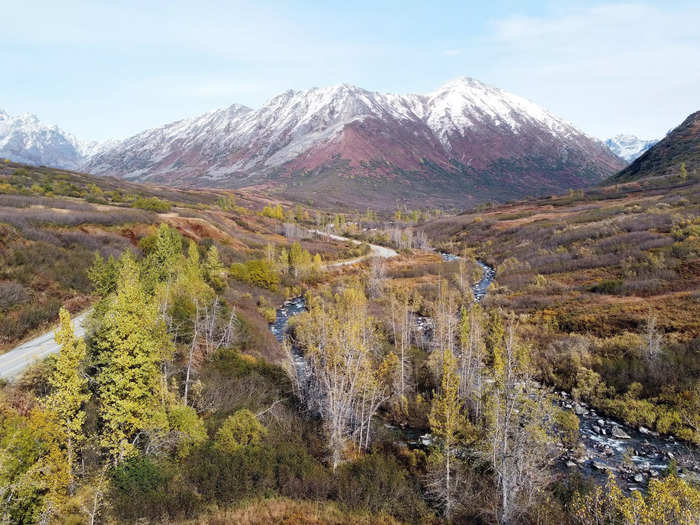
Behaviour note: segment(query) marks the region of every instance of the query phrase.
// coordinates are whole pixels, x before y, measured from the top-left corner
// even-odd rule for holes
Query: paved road
[[[370,248],[370,254],[347,260],[325,265],[326,268],[345,266],[357,263],[372,257],[389,258],[399,255],[396,251],[390,248],[373,244],[369,244]],[[319,230],[313,230],[310,232],[340,241],[348,241],[357,244],[362,244],[362,241],[324,232]]]
[[[42,360],[51,354],[58,352],[60,348],[56,343],[54,339],[54,330],[27,342],[4,354],[0,355],[0,379],[9,380],[19,375],[25,368],[34,363]],[[80,315],[72,319],[75,337],[80,337],[84,335],[85,331],[84,323],[89,312],[85,312]]]

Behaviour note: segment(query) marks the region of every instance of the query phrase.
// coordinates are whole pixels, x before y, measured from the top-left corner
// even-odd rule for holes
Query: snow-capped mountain
[[[35,115],[27,114],[16,116],[11,116],[4,111],[0,110],[0,157],[32,165],[43,165],[69,169],[76,169],[95,146],[94,144],[84,144],[68,133],[55,126],[49,126],[41,123]]]
[[[614,137],[610,138],[605,141],[606,146],[615,154],[630,163],[636,159],[658,142],[658,139],[647,140],[641,139],[634,135],[628,134],[619,134]]]
[[[469,78],[459,78],[426,95],[401,95],[372,92],[348,84],[281,93],[256,110],[237,105],[149,130],[108,147],[89,157],[83,167],[92,173],[115,175],[137,180],[174,184],[238,187],[264,183],[278,185],[291,196],[360,204],[375,200],[394,203],[397,199],[464,204],[471,199],[499,199],[563,190],[596,182],[624,167],[624,163],[598,141],[528,100]]]

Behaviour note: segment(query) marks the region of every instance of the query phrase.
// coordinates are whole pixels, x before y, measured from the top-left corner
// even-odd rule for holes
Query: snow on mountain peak
[[[658,142],[658,139],[644,140],[632,134],[619,134],[605,141],[606,146],[615,154],[630,163],[640,156]]]
[[[77,168],[85,155],[79,145],[79,141],[56,126],[42,124],[36,115],[28,113],[13,117],[4,111],[0,111],[0,157],[5,157],[11,160],[36,165],[45,165],[71,169]]]

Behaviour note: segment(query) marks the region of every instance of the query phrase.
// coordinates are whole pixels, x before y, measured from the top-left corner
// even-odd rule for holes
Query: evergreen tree
[[[142,432],[163,428],[167,424],[163,407],[163,389],[160,364],[169,345],[162,323],[158,322],[156,304],[146,296],[139,281],[139,267],[128,252],[123,258],[118,288],[96,336],[95,344],[99,353],[100,372],[97,379],[102,427],[101,443],[110,453],[114,462],[118,463],[135,452],[135,441]]]
[[[226,284],[226,272],[224,266],[220,261],[217,247],[213,244],[207,252],[207,256],[204,264],[205,274],[208,280],[216,290],[220,290],[224,288]]]

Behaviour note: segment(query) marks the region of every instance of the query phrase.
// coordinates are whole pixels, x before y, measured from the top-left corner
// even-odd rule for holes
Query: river
[[[661,436],[643,427],[633,428],[618,421],[601,415],[585,404],[572,400],[566,392],[555,392],[555,402],[564,409],[574,411],[579,419],[579,441],[583,449],[562,449],[558,464],[561,469],[577,470],[601,480],[607,476],[607,471],[613,472],[624,491],[644,490],[651,479],[660,477],[673,460],[679,465],[680,476],[700,482],[700,454],[697,447],[681,442],[670,436]],[[284,339],[289,319],[306,310],[305,300],[302,296],[285,301],[277,310],[275,322],[270,325],[270,329],[280,343]],[[415,447],[429,446],[432,442],[431,436],[416,429],[403,429],[386,424],[390,431],[395,431],[398,438]],[[472,286],[475,300],[480,301],[484,296],[495,275],[495,270],[483,262],[477,261],[483,271],[482,278]],[[308,382],[309,374],[307,364],[300,349],[292,346],[292,356],[300,388],[305,389]],[[419,317],[416,321],[416,330],[426,336],[430,326],[430,319]],[[458,259],[453,255],[441,254],[443,260],[448,262]]]

